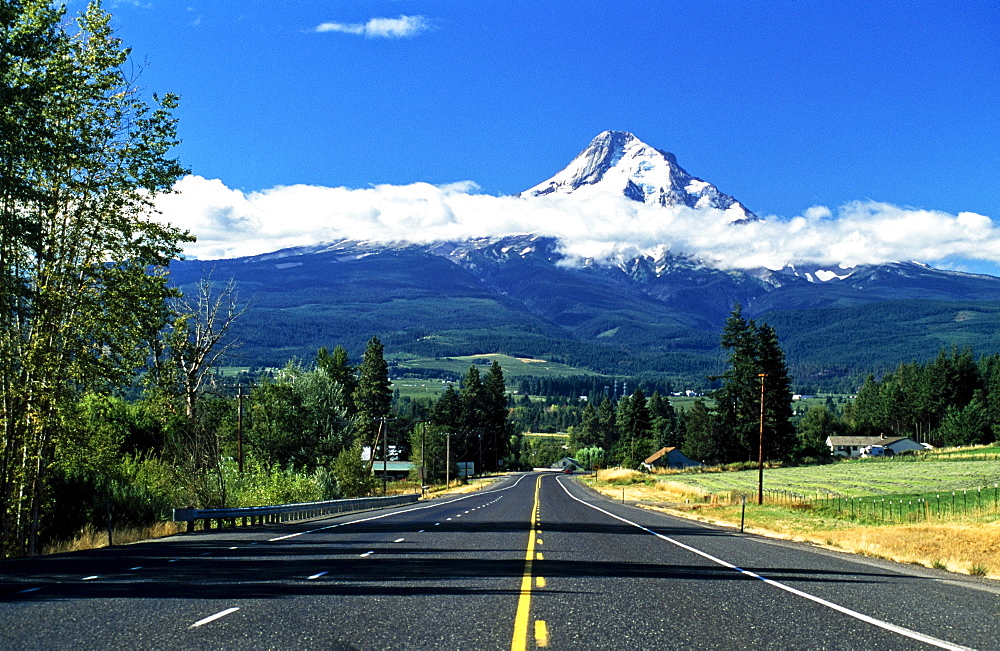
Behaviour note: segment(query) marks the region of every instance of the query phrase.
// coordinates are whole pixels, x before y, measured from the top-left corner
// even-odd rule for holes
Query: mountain
[[[663,206],[683,205],[692,208],[711,208],[730,211],[734,222],[754,221],[759,219],[736,199],[721,192],[712,184],[692,176],[678,165],[675,155],[647,145],[629,132],[605,131],[597,136],[568,166],[548,180],[520,193],[520,197],[532,197],[573,194],[581,198],[599,192],[610,192],[623,195],[638,202]]]
[[[939,270],[913,261],[861,266],[799,264],[782,269],[721,269],[676,250],[588,261],[566,258],[556,238],[524,234],[428,243],[340,241],[243,258],[208,261],[178,261],[171,266],[171,282],[185,289],[207,274],[218,280],[235,279],[240,295],[251,307],[235,328],[243,345],[234,364],[278,367],[291,357],[310,359],[319,347],[343,345],[357,357],[373,333],[382,339],[396,375],[413,370],[414,359],[492,353],[559,362],[606,375],[655,377],[681,388],[706,386],[706,377],[722,372],[725,356],[718,343],[722,325],[735,303],[743,305],[745,315],[775,326],[800,391],[853,390],[866,373],[888,370],[903,362],[929,359],[943,347],[968,345],[981,354],[1000,352],[1000,278]],[[544,201],[553,194],[583,201],[597,193],[614,192],[651,205],[722,209],[732,213],[732,229],[760,219],[739,202],[681,169],[673,155],[650,147],[626,132],[604,132],[560,173],[521,194],[522,199]]]

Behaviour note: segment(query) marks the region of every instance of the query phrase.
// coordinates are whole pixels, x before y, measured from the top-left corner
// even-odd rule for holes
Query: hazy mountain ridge
[[[345,345],[356,354],[368,337],[378,333],[391,352],[444,356],[499,352],[559,361],[604,373],[624,375],[652,373],[696,383],[719,370],[722,355],[717,344],[722,324],[734,305],[740,303],[748,316],[774,323],[787,349],[791,369],[800,381],[830,383],[926,357],[951,344],[972,345],[978,353],[1000,352],[1000,278],[939,270],[914,261],[852,266],[803,262],[780,269],[727,269],[662,245],[640,253],[621,252],[600,258],[567,257],[558,238],[528,233],[426,243],[343,240],[249,257],[206,262],[182,261],[172,265],[172,282],[187,286],[212,268],[215,279],[234,278],[251,308],[238,329],[245,343],[243,364],[279,365],[292,356],[308,359],[319,346]],[[736,200],[679,168],[674,155],[652,148],[625,132],[604,132],[560,173],[520,195],[530,202],[556,193],[586,199],[593,193],[619,193],[645,204],[694,207],[728,211],[733,216],[725,228],[746,228],[761,220]]]

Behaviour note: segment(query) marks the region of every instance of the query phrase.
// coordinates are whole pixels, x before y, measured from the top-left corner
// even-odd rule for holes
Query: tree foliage
[[[258,458],[268,466],[289,467],[309,471],[330,463],[351,443],[342,386],[331,379],[322,367],[307,371],[298,366],[290,363],[276,378],[262,382],[251,394],[251,426],[248,432],[248,440]]]
[[[507,463],[511,448],[512,428],[508,419],[506,385],[501,366],[494,360],[484,382],[477,367],[472,365],[463,380],[459,392],[450,384],[435,404],[431,413],[432,422],[439,432],[451,433],[452,462],[474,462],[476,469],[497,471]]]
[[[62,436],[59,424],[79,392],[126,383],[146,356],[145,335],[165,322],[164,302],[170,295],[163,271],[188,235],[153,219],[152,198],[169,189],[185,171],[168,153],[177,142],[173,112],[178,100],[172,94],[146,101],[126,72],[128,53],[109,27],[110,16],[93,2],[70,24],[63,22],[63,10],[41,0],[10,0],[0,5],[0,297],[0,429],[0,487],[2,546],[5,556],[34,552],[52,464]]]
[[[744,319],[741,307],[737,304],[725,324],[721,340],[722,347],[729,351],[728,368],[721,377],[722,387],[713,394],[716,405],[715,437],[717,448],[716,454],[712,456],[724,462],[755,460],[759,454],[761,418],[764,426],[763,442],[765,458],[783,458],[793,454],[795,447],[795,430],[791,423],[791,384],[783,351],[781,350],[776,332],[765,323],[759,326],[753,321]]]
[[[943,350],[930,362],[901,364],[894,370],[878,379],[870,374],[857,392],[857,396],[845,411],[845,417],[854,432],[861,435],[879,435],[908,436],[918,441],[936,444],[961,445],[985,442],[997,438],[1000,419],[1000,355],[990,355],[976,361],[971,348]]]

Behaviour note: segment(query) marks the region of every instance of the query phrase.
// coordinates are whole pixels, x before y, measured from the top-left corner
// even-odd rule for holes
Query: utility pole
[[[241,476],[244,471],[244,463],[242,442],[243,438],[243,398],[242,383],[236,386],[238,390],[237,397],[237,450],[238,472]]]
[[[383,496],[387,496],[387,467],[388,447],[387,443],[388,437],[388,431],[386,427],[383,438]],[[384,429],[386,420],[384,416],[381,419],[381,425]]]
[[[447,433],[446,450],[446,489],[450,487],[450,441],[451,433]]]
[[[757,375],[760,377],[761,383],[760,416],[759,451],[758,462],[758,504],[763,505],[763,441],[764,429],[765,407],[765,383],[766,373],[762,373]]]

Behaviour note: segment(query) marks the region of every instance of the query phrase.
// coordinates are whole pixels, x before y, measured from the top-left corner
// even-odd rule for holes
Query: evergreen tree
[[[790,381],[784,356],[774,329],[764,323],[759,327],[752,321],[743,320],[741,307],[737,305],[725,324],[721,341],[722,346],[729,351],[729,368],[722,377],[723,385],[714,395],[718,414],[715,434],[720,458],[725,461],[753,460],[757,458],[760,441],[762,373],[764,377],[764,439],[764,450],[766,458],[781,458],[792,454],[796,443],[794,430],[790,420],[792,415]]]
[[[316,365],[325,371],[331,380],[341,385],[344,398],[344,403],[348,410],[348,417],[354,416],[356,409],[353,396],[357,383],[356,370],[350,363],[347,351],[344,347],[337,345],[331,355],[325,347],[321,347],[316,354]]]
[[[658,391],[654,391],[648,403],[652,427],[657,449],[665,447],[680,447],[683,440],[683,435],[677,413],[668,399],[661,396]]]
[[[719,459],[719,449],[714,430],[714,421],[703,400],[697,399],[683,415],[684,437],[682,448],[683,453],[690,458],[711,465]]]
[[[619,439],[612,451],[612,457],[616,459],[626,467],[635,467],[653,452],[654,441],[652,434],[651,419],[644,392],[638,387],[631,396],[625,397],[620,401],[616,417],[619,434]]]
[[[618,437],[618,430],[616,420],[616,412],[614,404],[609,398],[605,397],[599,405],[597,409],[597,425],[599,432],[599,447],[609,450],[617,443]]]
[[[797,455],[801,458],[807,457],[824,458],[830,458],[830,449],[826,444],[827,437],[844,435],[844,426],[835,415],[824,405],[813,405],[799,422],[797,430],[798,442]]]
[[[718,425],[716,429],[717,455],[725,461],[746,460],[756,458],[759,429],[759,402],[760,398],[758,352],[757,332],[755,323],[744,319],[741,306],[737,304],[725,322],[721,342],[722,347],[729,351],[728,363],[729,367],[721,378],[723,385],[713,395],[716,405]]]
[[[588,401],[582,412],[580,425],[574,428],[571,433],[571,443],[574,448],[578,449],[600,447],[604,442],[597,410],[592,403]]]
[[[981,399],[977,397],[964,406],[949,406],[946,410],[938,433],[943,443],[948,446],[969,445],[975,445],[988,442],[991,438],[992,432],[986,417],[986,410]]]
[[[505,380],[502,368],[498,362],[494,360],[484,382],[486,424],[489,448],[486,457],[487,468],[498,471],[504,460],[508,457],[510,450],[510,438],[513,433],[509,420],[508,400]]]
[[[355,429],[365,446],[374,446],[381,430],[384,434],[383,420],[389,416],[392,399],[392,394],[388,371],[388,366],[383,356],[383,346],[377,337],[373,336],[368,343],[358,370],[359,376],[353,398],[356,411],[355,420]]]
[[[776,332],[766,322],[758,328],[757,337],[758,369],[767,376],[763,378],[764,390],[764,453],[766,459],[775,459],[786,458],[793,454],[797,444],[795,429],[791,422],[792,412],[792,399],[791,382],[787,369],[784,353],[780,348]],[[758,411],[758,439],[760,437]]]
[[[449,384],[434,405],[431,416],[433,423],[443,430],[452,433],[456,433],[463,427],[462,402],[460,397],[453,384]]]

